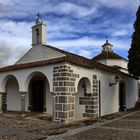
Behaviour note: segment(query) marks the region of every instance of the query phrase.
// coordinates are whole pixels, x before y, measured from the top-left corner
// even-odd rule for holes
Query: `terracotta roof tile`
[[[0,72],[4,72],[16,70],[30,68],[34,67],[38,67],[46,65],[55,64],[65,62],[66,57],[61,57],[59,58],[55,58],[50,60],[46,60],[34,62],[20,64],[16,64],[1,68],[0,67]]]
[[[44,66],[48,65],[57,64],[59,63],[68,62],[75,65],[80,66],[91,69],[97,68],[98,69],[109,72],[117,74],[125,75],[126,76],[131,76],[129,75],[124,73],[116,70],[105,65],[100,63],[93,60],[88,59],[78,55],[62,50],[59,49],[48,45],[45,47],[48,47],[55,50],[60,52],[66,55],[67,56],[52,59],[48,60],[44,60],[40,61],[27,63],[21,64],[17,64],[1,68],[0,69],[0,73],[3,72],[11,71],[16,70],[24,69],[28,68]]]
[[[129,61],[124,58],[113,52],[108,52],[102,51],[101,53],[93,58],[91,59],[93,60],[97,60],[110,59],[123,59],[121,60]]]

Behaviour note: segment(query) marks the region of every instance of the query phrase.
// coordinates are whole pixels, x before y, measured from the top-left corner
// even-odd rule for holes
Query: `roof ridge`
[[[60,49],[50,45],[45,45],[43,46],[48,47],[57,51],[59,51],[59,52],[64,54],[68,56],[70,55],[80,57],[88,60],[91,60],[83,56],[79,55],[76,54],[71,52]]]
[[[62,56],[64,57],[55,58],[47,60],[43,60],[32,62],[17,64],[15,64],[3,67],[0,68],[0,72],[13,70],[20,69],[22,66],[22,70],[24,68],[33,67],[44,66],[45,64],[48,65],[46,64],[51,64],[55,63],[53,64],[60,62],[58,61],[62,62],[60,61],[66,62],[67,58],[66,60],[66,56]]]

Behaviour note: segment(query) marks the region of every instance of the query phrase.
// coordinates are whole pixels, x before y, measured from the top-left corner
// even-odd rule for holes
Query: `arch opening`
[[[75,100],[75,112],[76,118],[80,118],[83,117],[83,113],[85,113],[85,105],[81,104],[80,101],[81,96],[82,98],[87,96],[87,93],[91,93],[91,84],[89,79],[85,77],[83,78],[81,78],[78,84],[78,88]]]
[[[33,112],[48,112],[52,113],[52,96],[50,92],[50,88],[49,83],[47,78],[43,73],[39,72],[35,72],[33,73],[28,77],[30,77],[29,82],[28,88],[29,98],[29,103],[28,110],[32,111]]]
[[[36,32],[36,43],[39,43],[39,29],[37,27]]]
[[[17,80],[14,76],[10,75],[8,76],[4,79],[5,81],[5,90],[6,94],[5,97],[6,95],[5,100],[5,110],[12,111],[21,111],[21,96],[19,92],[19,85]]]

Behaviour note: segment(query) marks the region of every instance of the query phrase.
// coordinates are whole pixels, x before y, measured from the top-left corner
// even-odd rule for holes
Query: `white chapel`
[[[98,55],[91,59],[88,59],[83,56],[80,56],[57,48],[47,44],[46,41],[46,26],[38,16],[35,24],[32,28],[32,46],[30,50],[13,65],[8,66],[0,68],[0,110],[3,114],[6,111],[18,111],[22,114],[26,114],[26,112],[40,112],[50,114],[55,122],[59,122],[68,123],[76,120],[77,118],[90,117],[96,118],[108,114],[126,110],[134,107],[138,97],[138,85],[137,80],[128,73],[127,66],[128,61],[114,52],[113,51],[112,46],[107,39],[105,43],[102,47],[102,52]]]

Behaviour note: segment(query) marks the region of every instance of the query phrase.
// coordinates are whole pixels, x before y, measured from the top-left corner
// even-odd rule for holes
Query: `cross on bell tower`
[[[44,44],[45,46],[46,42],[46,26],[43,22],[40,17],[40,13],[38,12],[36,16],[37,16],[36,22],[34,26],[32,28],[32,46],[35,47],[42,46]]]
[[[40,17],[40,13],[38,11],[37,16],[39,20]]]

